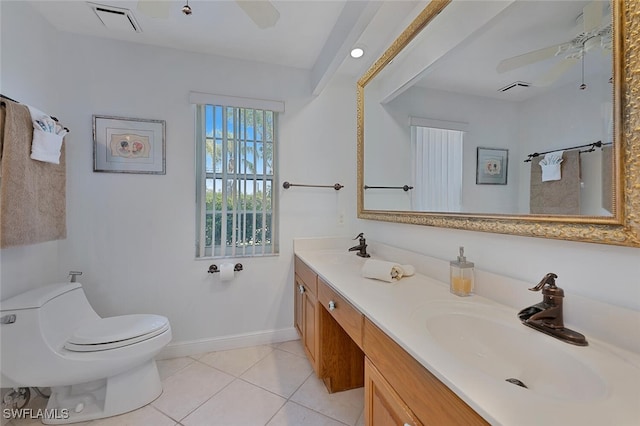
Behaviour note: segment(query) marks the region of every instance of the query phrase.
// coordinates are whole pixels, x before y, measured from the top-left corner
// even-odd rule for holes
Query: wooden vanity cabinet
[[[305,352],[317,376],[320,377],[320,363],[319,350],[320,346],[319,337],[319,312],[317,298],[317,275],[303,262],[297,257],[295,257],[294,268],[295,273],[294,288],[294,324],[300,335]]]
[[[295,270],[294,323],[301,337],[304,349],[318,377],[322,379],[329,393],[365,386],[365,421],[367,426],[446,425],[460,424],[467,425],[488,425],[486,421],[444,384],[351,304],[296,256],[294,266]]]

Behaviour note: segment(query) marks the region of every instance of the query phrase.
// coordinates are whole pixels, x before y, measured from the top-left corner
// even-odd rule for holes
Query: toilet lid
[[[170,327],[167,318],[158,315],[142,314],[103,318],[90,322],[76,330],[65,345],[65,349],[76,351],[92,351],[110,349],[124,346],[148,339],[164,332]]]

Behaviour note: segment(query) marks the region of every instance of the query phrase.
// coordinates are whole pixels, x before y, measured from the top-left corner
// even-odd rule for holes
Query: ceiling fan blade
[[[152,0],[138,0],[137,7],[138,11],[148,16],[155,18],[168,18],[170,13],[171,3],[170,1]]]
[[[583,8],[583,32],[589,32],[601,26],[603,15],[603,2],[596,0],[588,4]]]
[[[255,23],[260,29],[264,29],[275,26],[280,16],[280,14],[276,8],[267,0],[236,0],[237,3],[243,10]]]
[[[562,76],[566,72],[577,63],[580,59],[573,57],[567,58],[558,63],[534,82],[533,85],[539,87],[548,86],[552,84]]]
[[[567,43],[560,44],[537,50],[503,60],[498,65],[496,69],[498,73],[503,73],[537,62],[550,58],[558,54]]]

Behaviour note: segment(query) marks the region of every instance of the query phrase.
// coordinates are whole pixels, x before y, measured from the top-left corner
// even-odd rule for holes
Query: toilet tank
[[[77,283],[59,283],[51,284],[36,288],[4,300],[0,301],[0,311],[7,311],[39,308],[52,299],[65,293],[81,287],[81,283],[75,282]]]
[[[0,302],[0,311],[2,316],[16,314],[16,323],[1,326],[5,332],[11,326],[12,335],[22,334],[21,338],[33,336],[42,340],[55,351],[60,350],[73,331],[85,321],[99,318],[88,302],[80,283],[59,283],[48,285],[25,292]],[[3,344],[9,343],[3,338]]]

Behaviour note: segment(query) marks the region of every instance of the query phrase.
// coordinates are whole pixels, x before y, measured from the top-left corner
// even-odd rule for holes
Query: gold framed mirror
[[[365,131],[365,112],[372,109],[369,103],[365,104],[365,87],[373,87],[373,80],[378,76],[402,75],[402,79],[396,81],[390,86],[385,79],[388,93],[405,91],[418,74],[429,76],[433,69],[418,68],[410,69],[405,58],[414,50],[419,36],[423,37],[419,45],[422,49],[430,43],[434,49],[450,50],[442,40],[450,41],[451,36],[442,34],[444,28],[452,28],[451,15],[447,16],[453,5],[460,10],[462,2],[447,0],[432,0],[426,7],[360,79],[357,84],[357,203],[358,217],[364,219],[536,237],[640,247],[640,41],[637,36],[640,31],[640,2],[625,0],[612,0],[603,14],[610,13],[612,57],[610,82],[614,84],[611,102],[612,150],[610,155],[611,175],[608,180],[613,189],[604,199],[610,197],[607,214],[523,214],[515,212],[471,211],[413,211],[400,203],[392,203],[390,207],[379,208],[374,204],[365,205],[365,194],[373,183],[366,181],[365,147],[375,147],[376,140],[367,138]],[[508,166],[513,169],[517,163],[523,163],[522,158],[512,155]],[[473,35],[482,34],[484,27],[479,24],[478,28],[469,30]],[[400,188],[410,182],[384,182]],[[466,171],[469,179],[476,178],[476,170]],[[493,191],[503,190],[507,185],[491,187]],[[389,71],[392,60],[397,67],[393,72]],[[491,155],[492,150],[482,151],[478,149],[478,158],[487,151]],[[495,18],[488,17],[485,22],[496,22]],[[392,158],[388,155],[384,161],[392,163]],[[368,171],[380,166],[371,164]],[[585,59],[576,63],[584,67]],[[398,70],[398,63],[405,67]],[[585,0],[585,8],[591,3]],[[444,117],[428,117],[442,120]],[[582,59],[586,54],[583,46]],[[513,2],[518,4],[536,2]],[[462,40],[461,45],[469,42]]]

